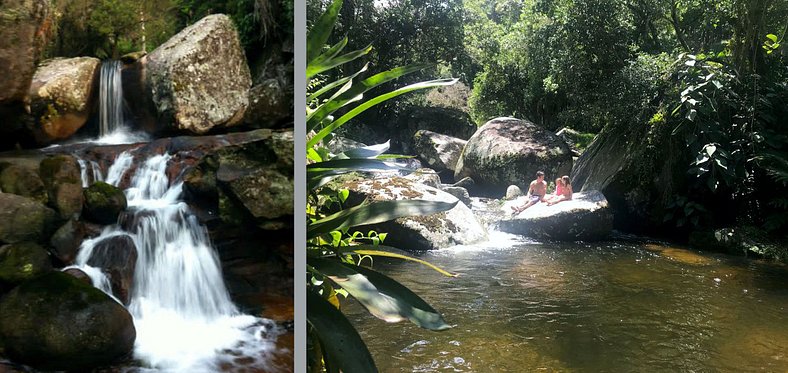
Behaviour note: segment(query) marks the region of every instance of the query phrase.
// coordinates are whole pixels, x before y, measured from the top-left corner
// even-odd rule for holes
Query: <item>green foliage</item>
[[[310,342],[308,350],[308,362],[311,371],[376,372],[371,355],[353,327],[339,311],[338,294],[352,296],[373,315],[388,322],[408,320],[419,326],[433,330],[441,330],[449,328],[440,314],[410,290],[384,275],[361,265],[365,258],[380,256],[423,262],[399,253],[395,249],[381,245],[386,237],[386,233],[370,232],[365,235],[354,227],[382,222],[405,216],[426,215],[451,209],[458,202],[450,203],[416,200],[365,202],[355,206],[346,205],[350,192],[344,189],[336,190],[320,187],[336,176],[359,172],[402,168],[386,155],[388,143],[353,149],[334,155],[325,146],[336,129],[371,107],[402,94],[421,89],[452,84],[457,80],[445,79],[413,84],[364,100],[363,93],[402,76],[423,69],[425,65],[412,65],[365,77],[366,65],[351,74],[332,81],[318,75],[343,66],[370,52],[370,46],[343,54],[349,40],[345,37],[327,49],[322,48],[335,24],[343,1],[336,0],[314,24],[307,37],[307,78],[313,78],[309,85],[306,129],[312,133],[307,143],[307,181],[308,185],[307,230],[308,315]],[[445,275],[450,274],[426,263]]]

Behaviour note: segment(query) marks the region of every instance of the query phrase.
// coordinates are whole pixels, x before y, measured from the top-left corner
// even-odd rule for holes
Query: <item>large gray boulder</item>
[[[251,77],[235,26],[230,18],[221,14],[214,14],[206,17],[183,30],[140,60],[145,67],[145,85],[150,92],[153,103],[160,117],[171,124],[171,128],[196,134],[203,134],[214,129],[229,127],[242,123],[248,104],[248,92],[251,86]]]
[[[604,239],[611,233],[613,218],[604,195],[596,190],[582,193],[575,193],[572,200],[563,202],[550,206],[545,203],[539,203],[525,210],[513,218],[503,219],[498,224],[500,230],[509,233],[533,237],[564,241],[591,241]],[[511,206],[521,205],[525,201],[521,198],[514,201],[506,203],[502,207],[505,213],[511,213]]]
[[[486,123],[469,139],[455,170],[455,180],[468,176],[475,180],[476,186],[472,193],[497,197],[502,196],[509,185],[516,185],[526,191],[530,182],[535,179],[535,173],[540,170],[546,172],[546,179],[557,176],[569,174],[572,166],[572,154],[567,144],[552,133],[535,125],[529,121],[515,118],[496,118]]]
[[[445,248],[455,245],[470,244],[487,239],[487,232],[478,222],[470,209],[464,203],[459,203],[450,210],[426,216],[418,216],[399,218],[395,220],[369,227],[358,227],[364,233],[371,229],[388,233],[385,244],[408,250],[424,250]],[[352,205],[367,199],[371,201],[420,199],[433,201],[456,202],[457,198],[448,193],[442,191],[402,177],[393,177],[385,179],[357,180],[347,182],[342,186],[352,192],[348,200],[348,204]]]
[[[55,271],[20,284],[0,301],[0,338],[4,344],[6,355],[16,362],[25,363],[44,370],[90,371],[94,368],[111,364],[129,355],[132,350],[136,336],[132,318],[126,309],[103,292],[68,274]]]
[[[34,126],[31,130],[39,145],[69,138],[85,124],[90,114],[93,104],[92,100],[94,83],[101,60],[90,57],[77,57],[75,58],[59,58],[46,61],[40,65],[34,74],[29,93],[31,112],[35,119]]]
[[[55,211],[32,199],[25,197],[7,193],[0,193],[0,242],[7,243],[15,243],[24,241],[39,242],[45,242],[49,240],[49,236],[55,228],[55,223],[57,219]]]
[[[420,130],[415,133],[413,138],[414,144],[414,151],[419,158],[425,162],[427,166],[437,171],[441,171],[450,170],[452,177],[461,153],[467,142],[467,141],[449,136],[426,130]]]

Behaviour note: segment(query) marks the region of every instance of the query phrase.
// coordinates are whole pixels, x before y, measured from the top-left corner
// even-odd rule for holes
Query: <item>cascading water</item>
[[[121,61],[106,61],[102,63],[100,73],[100,94],[99,101],[100,105],[99,122],[99,139],[95,142],[105,144],[116,144],[137,142],[148,140],[144,134],[130,132],[125,124],[124,111],[123,91],[121,75],[122,65]]]
[[[124,124],[123,112],[123,103],[121,73],[121,61],[107,61],[101,64],[100,77],[100,136],[103,137],[108,135]]]
[[[166,154],[153,156],[137,166],[129,187],[125,191],[129,208],[122,218],[124,224],[107,227],[100,236],[83,242],[75,267],[86,269],[95,286],[111,294],[105,274],[86,265],[94,254],[93,246],[112,236],[127,235],[132,238],[137,250],[137,258],[129,306],[137,331],[134,356],[151,367],[167,371],[202,372],[215,371],[239,364],[237,358],[242,356],[246,368],[265,368],[266,362],[274,351],[275,326],[271,321],[241,314],[231,301],[223,281],[219,260],[211,245],[207,231],[190,211],[188,205],[179,200],[183,182],[177,181],[170,183],[165,170],[172,156]],[[108,171],[107,182],[116,186],[134,163],[131,153],[126,152],[119,154]]]

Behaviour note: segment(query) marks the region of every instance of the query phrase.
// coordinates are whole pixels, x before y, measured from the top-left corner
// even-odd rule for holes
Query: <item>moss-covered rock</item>
[[[0,281],[9,284],[17,284],[52,270],[52,266],[47,251],[38,244],[30,242],[22,242],[20,243],[10,244],[0,247]]]
[[[105,224],[111,224],[116,223],[121,212],[125,210],[127,206],[127,201],[123,191],[114,186],[104,182],[94,182],[91,186],[84,190],[85,208],[85,213],[88,218],[98,223]]]
[[[4,341],[6,354],[13,360],[47,370],[88,371],[93,368],[110,364],[129,355],[137,338],[131,315],[124,307],[99,290],[70,275],[60,272],[52,272],[23,283],[15,288],[0,301],[0,338]]]
[[[49,236],[55,228],[56,214],[53,210],[45,206],[39,202],[29,198],[7,193],[0,193],[0,233],[0,242],[9,243],[15,243],[24,241],[41,242],[45,242],[49,240]]]
[[[31,113],[35,118],[35,125],[31,130],[37,141],[41,144],[45,144],[58,140],[67,139],[79,130],[86,122],[93,106],[92,93],[97,72],[100,65],[100,60],[90,57],[77,57],[75,58],[59,58],[46,61],[37,69],[30,87],[31,106]]]
[[[486,123],[469,139],[457,164],[455,171],[455,180],[468,176],[476,182],[474,188],[469,190],[472,194],[501,197],[509,185],[517,185],[525,190],[534,179],[537,171],[544,171],[548,178],[569,174],[573,163],[571,151],[566,143],[552,133],[526,120],[511,118],[496,118]]]
[[[212,14],[198,21],[183,30],[140,60],[145,67],[145,85],[162,122],[171,125],[171,129],[175,129],[197,134],[202,134],[215,129],[241,124],[248,105],[248,92],[251,85],[251,77],[244,53],[239,41],[237,31],[232,21],[228,16],[220,14]]]
[[[28,197],[44,204],[48,203],[48,194],[44,184],[37,172],[17,165],[9,165],[0,171],[0,190],[5,193],[9,193],[18,195]]]
[[[60,154],[43,159],[39,165],[39,174],[46,187],[51,191],[56,184],[65,183],[81,184],[81,171],[77,160],[74,156]]]

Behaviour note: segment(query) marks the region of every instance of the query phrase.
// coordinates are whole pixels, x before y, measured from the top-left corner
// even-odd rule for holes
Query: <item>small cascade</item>
[[[82,186],[83,188],[87,188],[89,186],[94,182],[99,181],[104,181],[102,173],[100,167],[98,163],[94,161],[87,161],[77,157],[77,160],[80,167]]]
[[[100,110],[99,117],[99,139],[95,140],[94,143],[105,144],[120,144],[146,141],[150,140],[145,133],[136,133],[131,131],[126,124],[126,120],[124,116],[124,101],[121,74],[122,62],[115,60],[113,61],[106,61],[102,63],[100,71],[100,84],[99,95]]]
[[[275,349],[276,326],[272,321],[241,314],[231,300],[223,280],[219,258],[212,246],[206,229],[180,198],[182,187],[181,180],[170,182],[165,171],[172,156],[166,154],[152,156],[143,162],[137,162],[128,188],[124,189],[129,208],[120,218],[122,224],[106,227],[99,237],[83,241],[75,266],[90,276],[95,286],[112,295],[112,290],[106,277],[99,269],[92,268],[87,264],[94,255],[102,255],[93,248],[103,240],[120,235],[131,237],[136,247],[137,256],[128,308],[134,319],[137,335],[134,356],[152,368],[180,372],[203,372],[219,370],[219,366],[234,365],[240,355],[246,357],[244,366],[256,370],[265,369]],[[120,153],[108,171],[106,182],[117,186],[135,163],[133,155],[128,152]]]
[[[104,137],[112,133],[123,126],[124,122],[123,111],[123,95],[121,75],[121,61],[106,61],[101,65],[100,76],[100,136]]]

